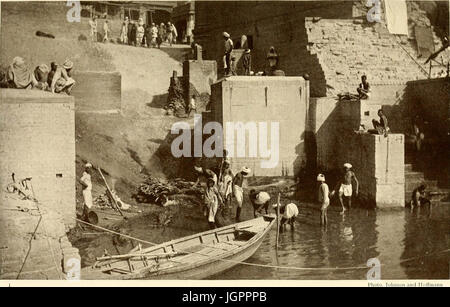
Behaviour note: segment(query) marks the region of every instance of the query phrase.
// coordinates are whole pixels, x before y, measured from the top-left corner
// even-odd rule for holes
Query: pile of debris
[[[129,210],[131,207],[131,205],[127,204],[120,199],[117,194],[114,190],[111,190],[111,194],[110,194],[107,189],[104,193],[98,196],[94,199],[94,205],[100,208],[103,208],[110,207],[114,209],[116,208],[112,201],[111,197],[114,197],[114,199],[117,204],[121,210]]]
[[[172,76],[170,80],[170,86],[168,92],[168,96],[166,105],[164,108],[169,111],[173,114],[178,115],[184,114],[186,111],[185,93],[184,89],[182,85],[182,77],[177,77],[176,71],[174,71]]]
[[[137,201],[141,203],[151,203],[163,206],[166,206],[183,202],[188,202],[197,205],[201,205],[202,201],[203,190],[200,186],[194,187],[194,183],[185,181],[179,178],[172,180],[167,180],[150,176],[139,186],[137,193],[134,196]]]
[[[102,194],[96,197],[93,202],[94,202],[94,205],[101,208],[110,207],[112,207],[110,199],[108,196],[106,190],[105,193]]]

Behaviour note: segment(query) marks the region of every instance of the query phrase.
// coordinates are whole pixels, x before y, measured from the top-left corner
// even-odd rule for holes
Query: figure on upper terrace
[[[246,50],[242,58],[244,71],[244,75],[249,76],[251,71],[251,58],[250,49],[246,49]]]
[[[267,58],[269,66],[269,70],[265,72],[265,75],[270,76],[285,76],[285,75],[284,71],[278,69],[279,63],[279,57],[275,50],[274,46],[270,47],[269,53],[267,54]]]
[[[231,72],[231,53],[233,50],[233,42],[230,37],[230,34],[226,33],[228,32],[223,32],[224,44],[224,74],[225,76],[229,76]]]
[[[367,76],[365,75],[364,74],[361,78],[361,82],[357,90],[360,99],[368,99],[370,95],[370,86],[367,80]]]

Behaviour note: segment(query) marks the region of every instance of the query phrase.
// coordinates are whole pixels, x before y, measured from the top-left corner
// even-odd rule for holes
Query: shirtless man
[[[327,217],[327,211],[329,204],[330,206],[329,192],[329,188],[325,181],[325,177],[322,173],[317,176],[317,182],[319,183],[318,194],[318,200],[321,206],[321,211],[320,222],[321,226],[325,226],[328,224]]]
[[[336,191],[338,192],[339,198],[340,203],[342,207],[342,215],[346,210],[344,205],[344,201],[346,202],[349,209],[351,208],[351,198],[353,194],[352,180],[356,181],[355,182],[355,196],[358,196],[359,190],[359,183],[355,173],[351,170],[353,166],[349,163],[344,163],[344,175],[342,179],[338,184]]]
[[[194,184],[193,187],[195,187],[203,181],[204,182],[205,182],[209,179],[212,179],[214,182],[215,187],[217,184],[217,176],[212,170],[203,168],[198,166],[194,166],[194,170],[198,177],[197,176],[197,180]]]

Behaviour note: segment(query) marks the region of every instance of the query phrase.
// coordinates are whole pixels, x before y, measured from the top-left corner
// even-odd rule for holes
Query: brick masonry
[[[333,96],[344,91],[354,92],[363,73],[367,74],[372,85],[393,85],[404,84],[408,81],[426,78],[429,67],[420,67],[426,59],[418,58],[412,33],[407,37],[397,37],[388,33],[384,21],[380,23],[368,23],[366,17],[367,9],[361,1],[315,1],[287,2],[262,2],[228,1],[219,4],[205,1],[196,4],[196,28],[195,37],[199,44],[203,46],[205,58],[214,59],[221,64],[223,53],[222,31],[227,31],[235,42],[244,34],[252,37],[253,42],[252,59],[254,71],[264,71],[266,67],[266,55],[271,45],[275,47],[280,56],[280,67],[289,76],[301,76],[306,73],[311,77],[311,97]],[[432,25],[426,14],[416,3],[408,1],[408,15],[410,19],[410,25]],[[435,76],[443,67],[435,67],[431,73]],[[440,43],[435,36],[436,49],[440,47]],[[211,13],[221,11],[220,15]]]

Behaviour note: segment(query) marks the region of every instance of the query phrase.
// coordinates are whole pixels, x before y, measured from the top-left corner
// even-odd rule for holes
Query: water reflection
[[[296,227],[292,231],[288,228],[284,233],[280,234],[280,243],[278,251],[275,247],[276,234],[275,229],[266,237],[261,247],[248,262],[290,267],[315,268],[365,267],[368,259],[376,257],[381,261],[381,279],[424,279],[449,278],[449,252],[441,252],[449,249],[450,211],[447,205],[433,205],[436,207],[424,208],[413,212],[400,210],[391,211],[355,209],[343,217],[336,211],[329,212],[329,227],[325,230],[319,226],[319,211],[309,208],[302,208]],[[278,269],[240,265],[213,277],[211,279],[365,279],[368,269],[330,270],[310,270]],[[438,251],[442,253],[427,257],[427,256]]]
[[[319,210],[300,204],[300,212],[295,228],[291,230],[288,226],[285,232],[280,234],[279,246],[275,249],[276,233],[275,227],[266,236],[260,248],[248,261],[252,263],[277,266],[303,268],[349,268],[344,270],[313,270],[285,269],[239,265],[210,278],[213,279],[366,279],[368,259],[377,257],[381,264],[381,279],[449,279],[450,215],[450,207],[447,203],[434,205],[413,210],[398,210],[390,211],[354,209],[343,217],[338,211],[330,210],[328,214],[329,225],[325,230],[319,226]],[[207,225],[204,220],[186,216],[193,213],[188,210],[175,212],[173,225],[164,229],[150,229],[148,217],[139,217],[126,224],[127,233],[135,237],[158,243],[207,230]],[[111,236],[106,236],[86,243],[87,247],[82,249],[83,265],[91,265],[97,256],[101,254],[104,248],[113,251]],[[244,219],[252,218],[251,206],[245,206],[243,214]],[[120,246],[121,252],[129,250],[132,246]],[[191,222],[186,226],[186,220]]]
[[[449,259],[449,253],[441,251],[450,249],[450,207],[447,205],[439,205],[434,204],[423,207],[405,211],[405,224],[404,228],[405,238],[403,243],[404,249],[401,257],[402,261],[401,265],[409,279],[446,279],[450,278],[449,268],[450,264]],[[425,255],[429,257],[416,257]]]

